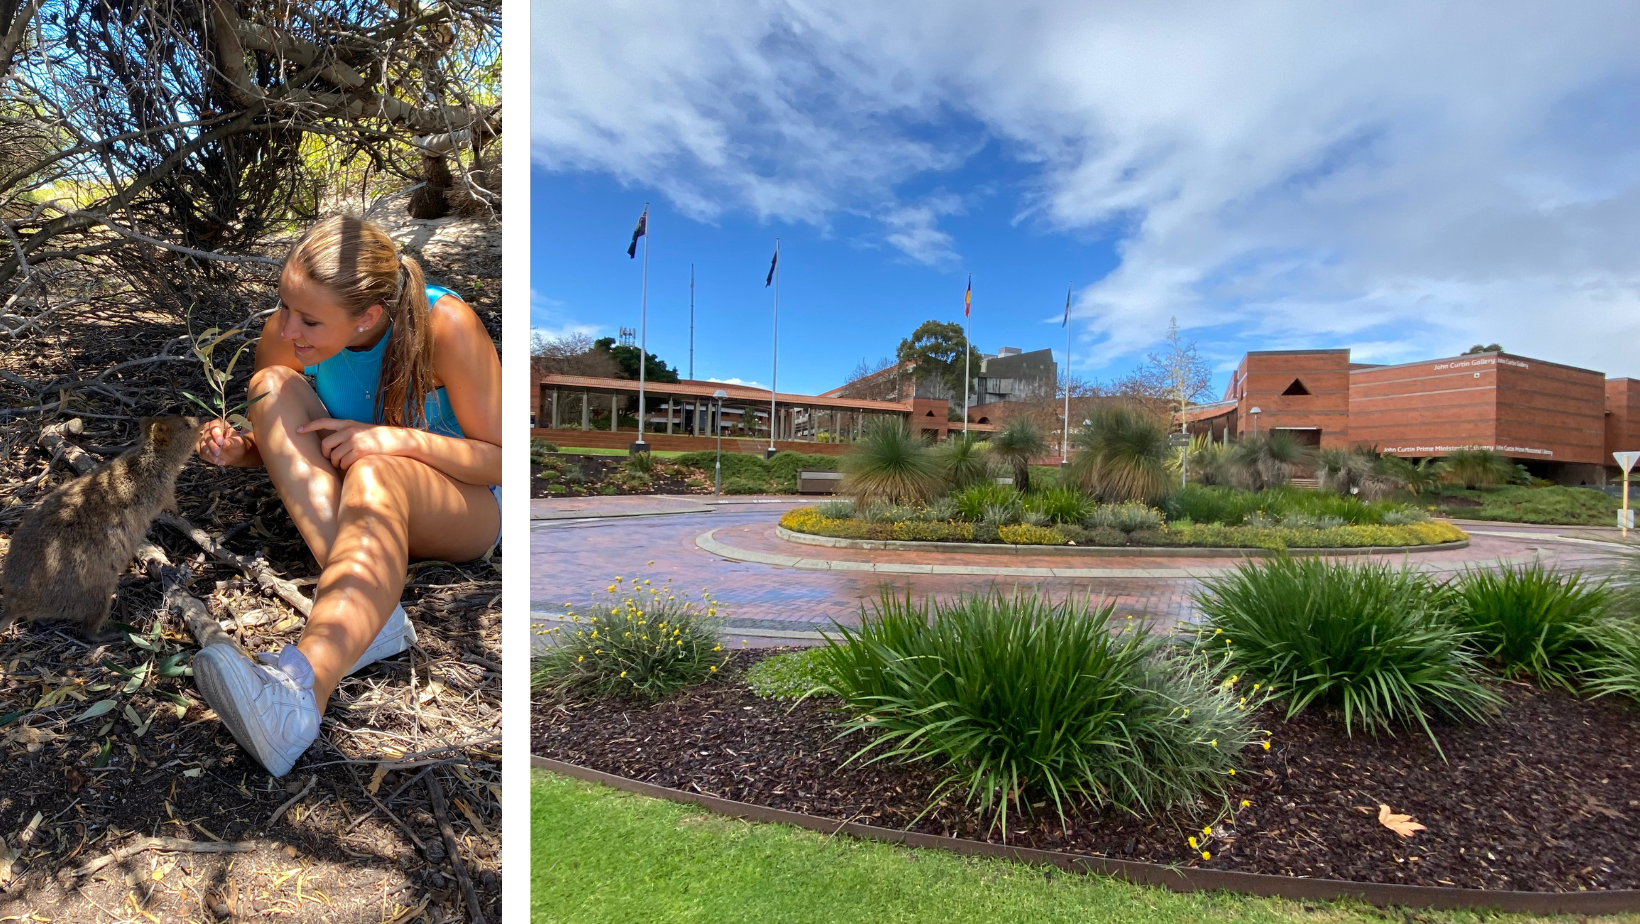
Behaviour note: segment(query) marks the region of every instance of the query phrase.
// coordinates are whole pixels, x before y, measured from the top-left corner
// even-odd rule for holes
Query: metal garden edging
[[[532,767],[658,799],[696,805],[715,813],[756,822],[786,824],[832,835],[840,833],[859,838],[923,848],[943,849],[964,855],[1001,858],[1034,865],[1050,865],[1072,872],[1090,873],[1179,892],[1228,891],[1298,900],[1331,900],[1355,898],[1380,907],[1397,906],[1449,909],[1486,909],[1535,914],[1611,914],[1640,911],[1640,889],[1572,892],[1530,892],[1424,886],[1306,878],[1189,867],[1178,867],[945,837],[818,817],[659,786],[531,754]]]

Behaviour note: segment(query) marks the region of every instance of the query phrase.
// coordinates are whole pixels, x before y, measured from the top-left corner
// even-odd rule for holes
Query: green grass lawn
[[[1445,924],[1489,920],[1512,922],[1555,919],[1461,912],[1386,913],[1360,903],[1292,902],[1219,893],[1182,894],[1008,862],[822,835],[781,825],[759,825],[713,815],[697,808],[649,799],[535,770],[532,781],[532,921],[537,922],[709,922],[713,924],[764,922],[935,922],[939,924],[1085,922],[1303,922],[1313,924],[1415,920],[1424,924]],[[1640,915],[1582,919],[1640,924]]]

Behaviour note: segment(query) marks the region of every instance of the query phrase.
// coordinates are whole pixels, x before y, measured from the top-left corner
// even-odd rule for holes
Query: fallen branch
[[[79,418],[74,418],[67,421],[48,425],[43,428],[36,443],[55,458],[60,457],[66,462],[79,474],[84,475],[95,469],[98,463],[78,446],[66,439],[67,435],[80,435],[84,430],[83,421]]]
[[[435,817],[447,850],[447,855],[454,870],[461,891],[466,901],[473,924],[484,924],[486,919],[472,882],[461,856],[459,845],[449,821],[444,793],[435,773],[429,773],[426,778],[426,787],[430,797]]]
[[[173,565],[162,548],[144,541],[137,549],[136,560],[153,580],[161,584],[163,591],[162,606],[179,612],[185,624],[202,649],[213,644],[236,645],[234,639],[210,613],[203,602],[188,592],[186,587],[193,577],[189,567]]]
[[[194,841],[167,837],[149,837],[117,849],[72,871],[71,875],[77,878],[84,878],[92,875],[111,863],[121,862],[148,850],[205,853],[231,853],[248,852],[256,849],[256,843],[247,841],[227,842]]]
[[[247,559],[231,552],[206,533],[176,514],[162,512],[156,521],[179,531],[218,561],[233,566],[256,581],[259,587],[264,593],[276,595],[290,605],[305,617],[311,613],[312,602],[298,590],[295,584],[275,574],[266,561],[259,557]]]
[[[277,808],[269,817],[266,826],[270,827],[279,821],[286,811],[309,794],[316,785],[317,774],[310,774],[306,784],[299,792]]]

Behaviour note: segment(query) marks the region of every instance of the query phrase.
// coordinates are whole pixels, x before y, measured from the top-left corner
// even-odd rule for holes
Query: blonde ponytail
[[[351,215],[328,217],[311,228],[295,244],[286,259],[287,269],[298,273],[330,292],[351,318],[357,318],[374,305],[381,304],[391,325],[383,358],[375,410],[377,418],[387,425],[419,428],[426,425],[425,401],[433,391],[433,335],[424,274],[415,259],[400,255],[394,242],[379,225]]]

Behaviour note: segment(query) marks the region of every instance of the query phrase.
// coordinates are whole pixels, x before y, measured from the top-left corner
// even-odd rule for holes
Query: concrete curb
[[[852,539],[822,536],[798,532],[776,525],[777,538],[800,544],[875,551],[948,551],[1000,555],[1058,556],[1092,558],[1152,557],[1167,558],[1236,558],[1271,557],[1282,553],[1260,548],[1195,547],[1124,547],[1017,545],[995,543]],[[1287,554],[1342,556],[1456,550],[1469,547],[1468,539],[1434,545],[1324,549],[1289,549]]]
[[[701,550],[728,560],[801,570],[908,575],[923,574],[1064,579],[1202,579],[1234,571],[1235,565],[1210,566],[1193,568],[1056,568],[918,564],[819,559],[742,549],[717,540],[713,529],[696,536],[695,545]],[[1450,566],[1426,565],[1417,569],[1428,573],[1456,573],[1472,567],[1490,567],[1494,564],[1469,562]],[[1525,553],[1500,560],[1503,564],[1536,559],[1536,554]],[[1375,550],[1380,554],[1394,554],[1395,549]],[[943,543],[927,543],[932,546],[952,545]]]

